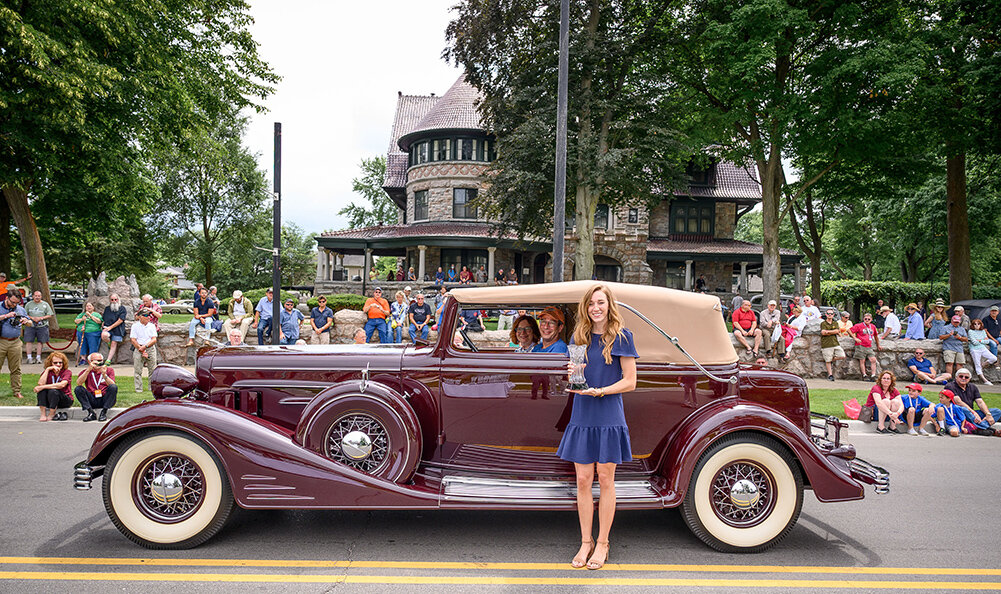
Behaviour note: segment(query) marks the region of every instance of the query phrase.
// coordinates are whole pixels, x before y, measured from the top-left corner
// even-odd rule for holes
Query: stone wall
[[[453,188],[473,188],[483,191],[482,177],[489,164],[477,162],[439,162],[412,167],[408,172],[407,191],[407,220],[414,223],[414,191],[428,190],[428,221],[452,221]]]
[[[905,363],[914,356],[915,348],[923,348],[926,358],[931,360],[936,371],[941,372],[946,369],[942,357],[941,340],[897,340],[880,341],[883,350],[875,352],[879,365],[879,371],[889,369],[896,375],[899,387],[901,382],[909,383],[913,377]],[[827,373],[820,345],[819,320],[806,327],[804,333],[793,341],[791,359],[788,364],[770,357],[769,365],[784,369],[806,378],[826,378]],[[861,379],[857,361],[853,359],[854,341],[850,338],[840,337],[839,342],[848,358],[834,363],[834,374],[836,379]],[[985,368],[985,376],[994,383],[1001,382],[1001,371],[994,365],[989,369]],[[747,355],[736,339],[732,339],[741,361],[752,363],[755,357]],[[972,358],[967,351],[967,368],[975,374]],[[866,366],[868,371],[871,364],[867,361]]]
[[[736,222],[736,203],[730,202],[716,201],[714,237],[725,239],[732,239],[734,234]]]

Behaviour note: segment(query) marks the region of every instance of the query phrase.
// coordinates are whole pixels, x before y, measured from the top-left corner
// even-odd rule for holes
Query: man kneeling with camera
[[[83,421],[87,422],[96,420],[101,421],[107,421],[107,411],[116,404],[118,387],[115,382],[115,374],[114,369],[105,365],[104,356],[96,352],[88,355],[88,367],[78,375],[74,395],[81,404],[83,409],[87,414]],[[100,415],[95,414],[95,409],[100,409]]]

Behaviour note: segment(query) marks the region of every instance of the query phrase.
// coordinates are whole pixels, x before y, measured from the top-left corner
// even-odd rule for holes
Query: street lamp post
[[[560,13],[557,124],[554,200],[553,271],[553,282],[562,282],[563,278],[565,223],[567,130],[568,59],[569,0],[561,0]]]
[[[280,313],[282,309],[280,293],[281,277],[280,268],[281,228],[281,213],[280,209],[281,201],[281,123],[275,121],[274,128],[274,178],[273,201],[273,245],[272,249],[273,263],[273,282],[272,323],[272,345],[277,345],[280,341]]]

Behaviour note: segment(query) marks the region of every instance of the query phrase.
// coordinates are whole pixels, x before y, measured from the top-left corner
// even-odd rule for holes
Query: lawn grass
[[[847,419],[842,402],[854,398],[858,400],[860,404],[864,405],[868,395],[868,391],[857,390],[818,389],[811,389],[809,393],[810,407],[811,411],[829,415],[834,415],[843,419]],[[987,393],[982,393],[983,398],[989,407],[1001,408],[1001,394]],[[923,396],[934,404],[938,403],[938,391],[931,386],[927,386]]]
[[[9,373],[0,374],[0,406],[37,406],[37,401],[33,387],[37,385],[39,378],[39,374],[22,373],[22,387],[21,392],[24,397],[20,399],[14,398],[11,390]],[[117,378],[118,391],[116,407],[128,407],[152,398],[151,394],[148,389],[148,378],[144,377],[144,392],[140,394],[135,394],[133,377],[127,376]],[[74,376],[73,385],[75,386],[75,379],[78,373],[83,367],[74,370]],[[79,407],[79,404],[74,397],[74,407]]]

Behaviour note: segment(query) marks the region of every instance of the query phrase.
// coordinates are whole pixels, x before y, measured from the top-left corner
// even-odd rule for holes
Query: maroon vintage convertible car
[[[474,333],[452,340],[462,309],[563,307],[571,329],[577,301],[593,283],[581,281],[531,286],[455,289],[446,302],[438,340],[435,344],[295,347],[231,347],[205,351],[198,359],[196,375],[168,364],[157,367],[152,382],[155,399],[118,414],[97,436],[86,460],[75,467],[75,487],[88,490],[94,478],[103,476],[103,499],[112,522],[132,541],[151,548],[185,548],[200,544],[222,528],[234,503],[246,509],[489,509],[574,510],[576,486],[572,465],[555,457],[561,425],[573,403],[566,393],[566,356],[558,354],[526,354],[488,345]],[[687,524],[700,539],[720,551],[750,552],[763,550],[786,535],[798,519],[806,487],[823,503],[862,499],[862,481],[885,493],[889,479],[887,471],[856,458],[853,446],[839,442],[842,424],[833,417],[812,423],[805,382],[794,374],[739,364],[715,297],[646,286],[613,284],[639,353],[637,389],[624,399],[635,460],[618,467],[616,487],[619,510],[680,507]]]

